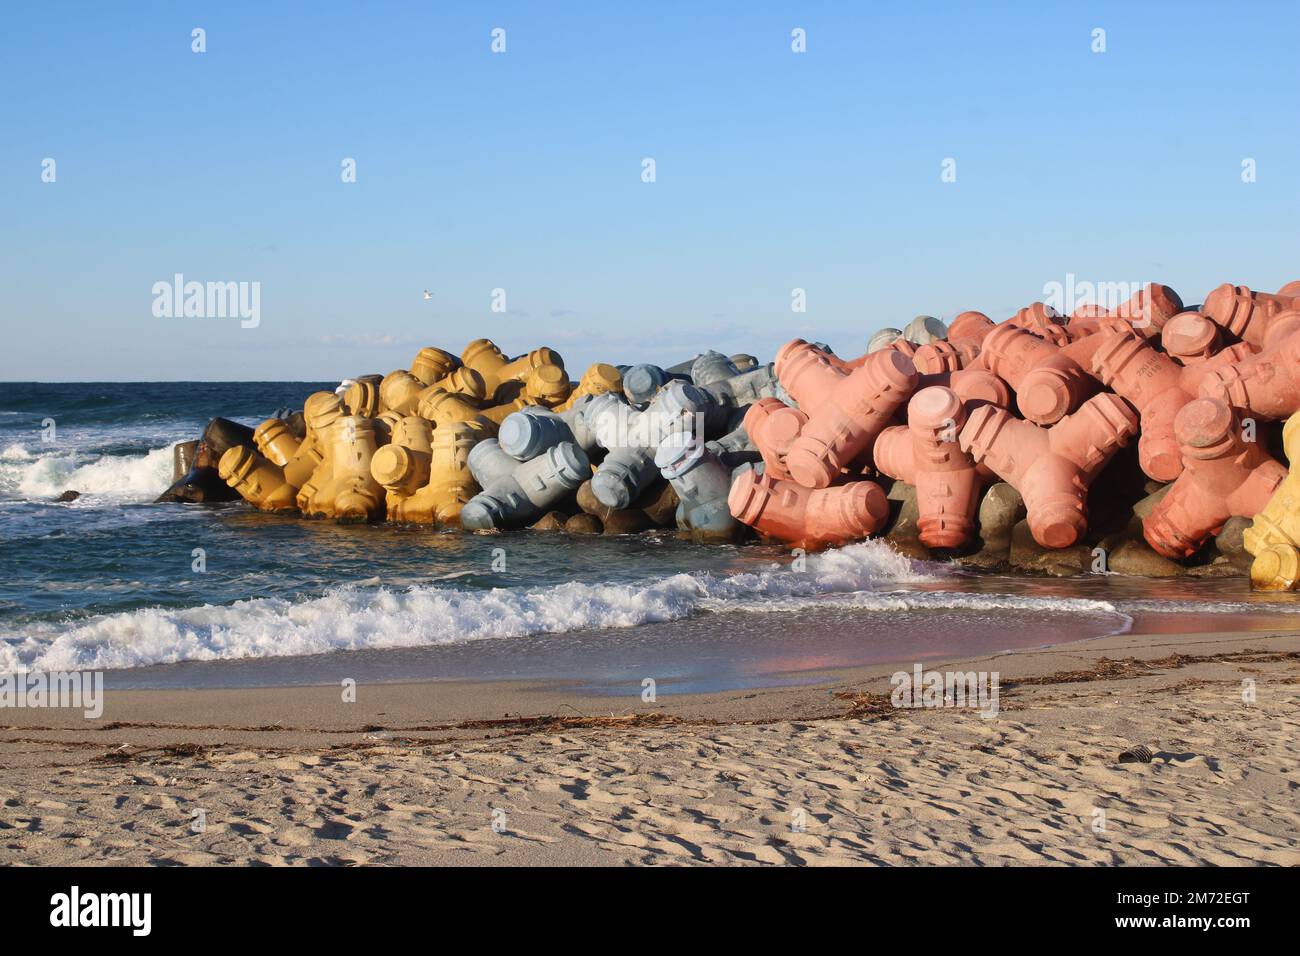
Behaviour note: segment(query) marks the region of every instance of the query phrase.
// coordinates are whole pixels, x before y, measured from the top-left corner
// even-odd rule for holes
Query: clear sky
[[[592,360],[677,362],[707,348],[769,356],[796,334],[857,355],[874,329],[975,307],[999,319],[1041,296],[1046,282],[1168,282],[1191,304],[1224,280],[1270,291],[1300,276],[1300,2],[735,3],[62,3],[7,4],[0,28],[0,380],[330,379],[405,366],[421,344],[459,351],[471,337],[489,336],[512,354],[546,343],[560,350],[575,373]],[[237,318],[155,317],[153,285],[179,273],[189,281],[260,282],[260,325],[242,329]],[[192,29],[206,30],[206,53],[192,52]],[[794,29],[806,30],[806,53],[791,51]],[[794,288],[806,290],[806,312],[791,311]],[[493,28],[505,30],[505,53],[491,51]],[[493,289],[505,289],[506,313],[493,312]],[[341,181],[346,158],[356,161],[356,182]],[[42,182],[44,159],[55,159],[55,182]],[[643,182],[643,159],[655,160],[655,182]],[[1243,160],[1254,160],[1255,182],[1243,182]]]

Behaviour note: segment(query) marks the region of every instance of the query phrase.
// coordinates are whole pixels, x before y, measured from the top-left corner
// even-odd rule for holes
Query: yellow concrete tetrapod
[[[247,501],[259,510],[272,512],[296,510],[296,490],[284,480],[283,470],[258,452],[245,446],[236,445],[229,448],[222,456],[218,465],[219,475]]]
[[[326,462],[329,468],[329,480],[318,489],[311,503],[313,513],[349,521],[382,519],[385,509],[384,490],[371,474],[371,464],[376,448],[375,428],[370,420],[356,416],[346,416],[330,427],[325,437],[327,451]]]
[[[532,369],[524,378],[504,382],[498,387],[494,397],[495,406],[500,407],[521,399],[527,404],[553,408],[565,401],[571,393],[572,385],[565,370],[557,365],[544,364]]]
[[[260,453],[277,466],[283,467],[298,454],[302,442],[296,438],[282,419],[271,418],[264,421],[254,430],[253,439]]]
[[[328,446],[324,436],[330,427],[345,415],[341,398],[333,392],[322,391],[311,394],[305,401],[303,411],[307,429],[307,433],[297,455],[285,466],[286,478],[291,485],[304,472],[310,476],[298,486],[297,506],[305,515],[314,513],[312,501],[318,489],[329,480]]]
[[[468,465],[469,453],[477,443],[490,436],[488,429],[478,422],[461,422],[436,430],[433,439],[429,483],[420,494],[427,497],[436,523],[459,526],[462,506],[481,490]]]
[[[425,390],[417,408],[417,415],[433,423],[436,427],[460,421],[470,421],[480,417],[480,410],[477,405],[463,396],[436,387]]]
[[[1300,502],[1300,470],[1296,467],[1300,461],[1300,412],[1288,418],[1283,428],[1283,446],[1289,462],[1289,471],[1263,510],[1255,515],[1251,525],[1244,531],[1243,539],[1246,550],[1255,557],[1251,570],[1251,588],[1262,590],[1295,590],[1300,582]]]
[[[453,372],[460,364],[459,360],[453,355],[441,349],[433,347],[427,347],[420,350],[414,358],[410,369],[411,373],[427,386],[432,385]]]
[[[532,370],[542,365],[554,365],[563,368],[563,361],[559,354],[545,347],[534,350],[512,361],[508,359],[494,343],[486,339],[479,339],[470,343],[462,354],[462,364],[477,371],[484,379],[487,395],[494,396],[502,383],[525,380]]]
[[[417,416],[406,416],[392,426],[390,443],[377,449],[371,460],[371,474],[386,490],[387,515],[392,518],[401,511],[404,503],[414,496],[428,482],[430,455],[430,446],[433,428],[428,421]]]
[[[391,410],[403,415],[415,414],[421,393],[427,386],[415,375],[408,371],[398,369],[386,375],[380,384],[378,392],[380,409],[384,411]]]
[[[1280,591],[1293,591],[1300,587],[1300,550],[1290,545],[1282,544],[1271,544],[1261,548],[1251,565],[1250,571],[1251,585],[1253,590]]]
[[[321,461],[321,455],[314,435],[310,435],[301,441],[294,436],[285,422],[279,419],[267,419],[254,431],[254,440],[262,454],[275,465],[283,469],[284,480],[297,491],[308,481]]]
[[[511,414],[533,404],[523,398],[517,398],[511,401],[480,410],[479,415],[491,423],[493,427],[499,427],[503,420]]]
[[[565,401],[555,407],[555,411],[566,411],[584,396],[589,395],[593,396],[610,392],[621,392],[623,387],[622,376],[616,367],[605,363],[595,363],[589,367],[576,387]]]
[[[371,418],[379,414],[381,409],[380,386],[384,378],[377,375],[364,375],[352,381],[342,395],[342,403],[347,414],[357,416]]]
[[[461,395],[470,400],[477,402],[481,402],[487,399],[488,395],[485,383],[481,374],[471,368],[462,366],[435,382],[432,387],[441,389],[447,392]]]
[[[524,380],[523,397],[534,403],[550,408],[554,408],[566,401],[572,393],[572,384],[569,380],[567,372],[560,366],[552,364],[543,364],[533,369]]]

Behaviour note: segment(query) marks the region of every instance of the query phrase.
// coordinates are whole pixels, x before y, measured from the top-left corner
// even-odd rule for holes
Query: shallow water
[[[346,526],[258,514],[243,506],[154,505],[150,501],[171,482],[171,444],[196,437],[208,418],[219,413],[252,424],[329,383],[6,384],[0,406],[0,670],[107,668],[112,686],[196,686],[337,682],[341,675],[370,680],[560,678],[621,694],[648,675],[690,691],[795,681],[831,667],[978,653],[1091,637],[1139,626],[1145,631],[1288,628],[1300,607],[1292,596],[1251,595],[1243,579],[1152,581],[1107,577],[1054,580],[971,575],[946,565],[907,561],[876,541],[810,557],[802,567],[776,547],[696,547],[667,535],[580,539],[531,533],[468,535],[415,528]],[[66,488],[83,494],[69,505],[51,501]],[[203,550],[206,571],[193,570],[195,548]],[[42,422],[56,423],[52,443]]]

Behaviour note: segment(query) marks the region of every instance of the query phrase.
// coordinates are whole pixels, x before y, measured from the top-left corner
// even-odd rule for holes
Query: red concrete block
[[[1059,348],[1018,326],[1004,324],[991,332],[984,340],[980,358],[984,367],[1006,381],[1016,393],[1018,406],[1025,417],[1038,424],[1052,424],[1077,409],[1095,389],[1095,382],[1075,361],[1062,354]]]
[[[846,363],[837,357],[824,352],[801,339],[795,339],[778,350],[774,363],[774,370],[782,386],[799,407],[809,414],[822,405],[838,382],[851,371]]]
[[[980,367],[973,367],[954,372],[943,372],[920,376],[917,388],[942,387],[951,388],[967,407],[968,411],[985,404],[1011,409],[1013,395],[1008,385],[994,374]]]
[[[1197,398],[1205,396],[1202,384],[1220,371],[1240,364],[1256,354],[1255,348],[1247,343],[1241,342],[1225,347],[1207,359],[1185,366],[1183,370],[1183,389]],[[1214,394],[1208,397],[1219,397]]]
[[[1101,315],[1091,315],[1080,317],[1080,313],[1076,311],[1076,317],[1072,317],[1065,327],[1071,343],[1075,343],[1100,333],[1119,331],[1124,331],[1133,328],[1128,322],[1113,316],[1103,311]]]
[[[1021,310],[1001,324],[1030,329],[1035,329],[1062,324],[1063,318],[1058,311],[1042,302],[1035,302]]]
[[[792,356],[783,367],[794,380],[788,384],[778,367],[782,383],[810,418],[786,455],[786,466],[794,480],[810,488],[827,488],[875,438],[914,391],[919,377],[910,358],[896,350],[886,349],[869,355],[863,365],[850,373],[828,366],[823,367]],[[813,401],[807,405],[800,394],[807,394]]]
[[[1270,456],[1259,441],[1245,441],[1240,417],[1230,405],[1216,399],[1200,398],[1186,405],[1175,419],[1175,430],[1184,458],[1184,471],[1143,523],[1144,537],[1154,550],[1172,559],[1189,557],[1232,516],[1252,517],[1264,508],[1287,474],[1287,468]]]
[[[875,440],[873,455],[877,467],[882,473],[916,486],[919,513],[919,538],[928,548],[955,549],[967,544],[974,536],[981,489],[987,479],[969,454],[958,445],[958,435],[967,418],[966,410],[955,392],[942,386],[918,390],[907,406],[908,425],[885,429]]]
[[[1110,316],[1110,312],[1103,306],[1093,303],[1089,303],[1079,306],[1072,312],[1067,324],[1072,326],[1080,322],[1086,322]]]
[[[1074,342],[1074,337],[1065,325],[1048,325],[1034,328],[1026,328],[1025,331],[1059,348],[1063,348]]]
[[[1268,419],[1284,419],[1300,410],[1300,323],[1284,313],[1279,315],[1279,329],[1292,328],[1290,334],[1270,337],[1268,346],[1256,354],[1247,356],[1232,364],[1218,362],[1201,372],[1198,391],[1200,395],[1221,400],[1256,417]],[[1201,364],[1208,366],[1213,359]]]
[[[1029,526],[1035,540],[1045,547],[1062,548],[1075,544],[1087,529],[1086,494],[1091,483],[1110,458],[1138,432],[1138,417],[1120,397],[1103,393],[1088,400],[1074,413],[1048,429],[1013,418],[1009,412],[989,405],[972,411],[958,438],[961,448],[1019,490],[1025,501]]]
[[[1112,334],[1119,333],[1129,333],[1133,329],[1126,321],[1109,316],[1096,319],[1080,320],[1070,324],[1067,328],[1071,339],[1069,343],[1061,347],[1062,354],[1074,361],[1082,369],[1089,372],[1092,368],[1093,357]]]
[[[911,484],[915,484],[915,461],[913,456],[911,432],[907,424],[887,426],[877,437],[873,445],[871,456],[876,469],[881,474]]]
[[[1189,365],[1205,360],[1218,351],[1222,345],[1222,334],[1219,326],[1200,312],[1185,312],[1171,318],[1161,330],[1161,343],[1167,354],[1180,364]]]
[[[1137,332],[1129,330],[1098,337],[1104,341],[1093,357],[1092,371],[1104,384],[1136,407],[1140,415],[1141,429],[1138,444],[1140,466],[1149,477],[1164,482],[1175,480],[1183,471],[1182,454],[1174,432],[1174,420],[1183,407],[1193,400],[1195,393],[1184,388],[1183,368],[1167,356],[1157,351]]]
[[[751,405],[744,417],[744,426],[748,435],[761,454],[768,474],[775,478],[786,479],[790,477],[785,465],[785,457],[791,445],[797,439],[808,419],[803,411],[787,405],[775,398],[763,398]]]
[[[869,481],[859,481],[846,485],[815,490],[747,468],[742,471],[733,482],[728,498],[729,509],[736,519],[765,535],[796,546],[810,549],[844,544],[865,538],[878,531],[885,525],[889,515],[888,499],[879,485]]]
[[[949,325],[947,341],[955,346],[970,345],[978,346],[984,338],[996,325],[988,316],[981,312],[975,311],[967,311],[957,315]]]
[[[915,357],[919,346],[904,338],[899,338],[886,347],[887,350],[892,350],[909,358]],[[855,360],[851,363],[854,367],[861,367],[869,357],[865,355]]]
[[[1300,309],[1300,298],[1286,297],[1253,291],[1244,286],[1235,286],[1229,283],[1218,287],[1207,296],[1201,311],[1222,328],[1238,338],[1253,345],[1258,349],[1265,347],[1272,321],[1283,313]]]
[[[1126,321],[1140,334],[1147,338],[1158,336],[1166,323],[1173,317],[1184,310],[1182,300],[1172,288],[1158,283],[1150,283],[1113,311],[1112,316]]]
[[[963,340],[955,344],[948,341],[941,340],[917,347],[912,357],[917,371],[923,375],[959,371],[972,365],[977,361],[980,350],[978,345],[968,340]]]

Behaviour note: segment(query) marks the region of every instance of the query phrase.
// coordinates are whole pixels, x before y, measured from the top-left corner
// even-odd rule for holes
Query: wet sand
[[[0,864],[635,864],[639,863],[900,864],[1300,864],[1300,631],[1163,632],[1138,623],[1135,631],[1046,649],[1025,649],[924,667],[1000,673],[999,713],[988,720],[972,709],[891,707],[889,675],[914,661],[800,673],[795,685],[702,694],[674,693],[671,680],[658,685],[656,699],[618,698],[555,681],[458,681],[358,684],[355,703],[345,703],[339,686],[186,690],[111,690],[99,722],[69,711],[5,710],[0,738]],[[1154,753],[1150,763],[1120,763],[1119,752],[1142,743]],[[1253,701],[1242,699],[1246,680],[1253,682]]]

